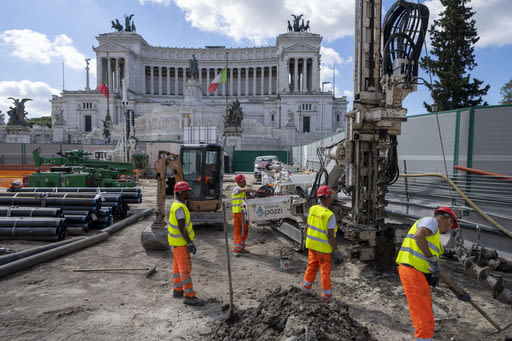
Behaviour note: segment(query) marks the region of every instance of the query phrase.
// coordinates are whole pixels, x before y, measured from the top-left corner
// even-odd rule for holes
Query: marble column
[[[210,82],[210,68],[206,68],[206,74],[207,76],[206,85],[205,87],[206,89],[205,93],[208,97],[209,95],[207,87],[208,89]]]
[[[269,87],[268,91],[269,95],[272,95],[272,88],[273,90],[272,84],[273,86],[272,81],[273,81],[272,78],[272,70],[273,66],[271,64],[269,67],[269,84],[268,89]]]
[[[162,95],[162,76],[163,72],[162,71],[162,67],[160,66],[158,66],[158,79],[159,77],[158,84],[159,84],[158,87],[159,87],[158,92],[159,95]]]
[[[308,59],[306,58],[304,58],[303,71],[303,92],[308,92],[308,79],[307,64]]]
[[[257,81],[256,83],[257,79],[257,67],[253,67],[253,95],[256,96],[257,94],[257,85],[256,87]]]
[[[294,69],[293,86],[293,92],[298,92],[298,63],[299,59],[298,58],[294,58]]]
[[[265,72],[264,73],[265,69],[265,68],[263,65],[261,68],[261,83],[260,81],[261,88],[260,95],[265,95],[265,89],[264,82],[265,76],[264,78]]]
[[[170,84],[170,72],[171,68],[170,67],[166,67],[166,72],[167,76],[166,79],[167,91],[167,95],[169,96],[171,95]]]
[[[154,95],[154,66],[151,65],[150,68],[150,94],[153,95]]]
[[[178,67],[174,67],[174,95],[177,96],[179,95],[178,86],[178,71],[179,71]]]
[[[143,65],[143,69],[142,86],[142,92],[145,96],[146,92],[146,65]]]
[[[247,66],[245,69],[245,90],[244,94],[245,96],[249,96],[249,69]]]

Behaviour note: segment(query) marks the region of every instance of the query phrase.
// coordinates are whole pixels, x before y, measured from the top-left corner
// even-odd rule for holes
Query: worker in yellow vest
[[[414,223],[404,240],[396,260],[400,279],[407,299],[412,322],[415,330],[415,340],[432,340],[434,333],[434,317],[432,309],[431,291],[429,285],[435,287],[440,279],[447,284],[452,291],[460,300],[468,302],[472,299],[465,291],[459,288],[459,294],[455,291],[453,282],[441,268],[439,264],[439,257],[443,252],[443,247],[439,235],[447,233],[452,229],[458,228],[457,215],[451,207],[440,207],[434,211],[434,217],[424,217]]]
[[[194,243],[195,233],[190,218],[189,210],[185,203],[190,196],[191,187],[184,181],[180,181],[175,184],[174,189],[175,197],[170,210],[168,226],[168,241],[173,250],[173,298],[183,298],[183,303],[189,305],[201,306],[205,304],[204,301],[196,297],[190,275],[192,267],[190,253],[196,254],[197,249]]]
[[[243,201],[246,197],[246,193],[256,193],[257,191],[252,189],[246,188],[246,177],[242,174],[236,174],[235,179],[236,185],[231,194],[234,230],[234,246],[233,251],[235,256],[239,256],[244,253],[250,253],[245,248],[248,235],[248,228],[249,224],[244,215]]]
[[[311,207],[309,211],[305,232],[306,242],[305,248],[309,249],[308,254],[308,263],[301,289],[306,290],[311,290],[319,268],[321,272],[321,277],[322,297],[325,301],[329,301],[332,297],[330,276],[332,259],[337,263],[341,263],[343,258],[341,253],[338,249],[336,241],[336,233],[338,229],[334,213],[328,208],[333,202],[332,191],[330,187],[324,185],[319,187],[317,193],[320,203]]]

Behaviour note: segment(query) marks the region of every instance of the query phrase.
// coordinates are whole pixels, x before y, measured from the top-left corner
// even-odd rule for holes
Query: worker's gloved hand
[[[467,302],[471,301],[471,296],[466,292],[463,289],[459,288],[458,289],[460,293],[459,293],[452,287],[450,287],[450,290],[455,294],[458,299],[462,301]]]
[[[335,264],[341,264],[343,261],[343,257],[342,253],[338,250],[336,250],[332,252],[332,258]]]
[[[428,269],[431,273],[433,277],[438,277],[440,273],[440,266],[436,256],[430,256],[432,257],[428,257],[427,260],[429,264],[429,269]]]
[[[187,245],[187,248],[189,252],[190,253],[194,255],[196,254],[197,250],[196,246],[192,243]]]

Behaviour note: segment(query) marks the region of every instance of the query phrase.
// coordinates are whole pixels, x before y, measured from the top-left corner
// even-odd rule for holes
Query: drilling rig
[[[396,251],[410,226],[386,222],[386,199],[387,187],[395,182],[399,175],[397,151],[397,137],[401,132],[401,125],[406,119],[407,110],[402,107],[402,102],[409,93],[417,90],[418,66],[422,46],[427,31],[429,12],[427,6],[401,0],[396,2],[387,13],[381,26],[382,0],[357,0],[355,15],[354,108],[347,115],[346,138],[329,146],[319,148],[317,152],[321,166],[309,191],[303,189],[297,193],[292,193],[291,216],[272,223],[273,227],[299,244],[303,248],[304,237],[302,228],[305,222],[304,217],[308,207],[316,203],[316,191],[320,185],[326,184],[339,194],[330,208],[335,214],[345,238],[352,242],[348,250],[352,258],[373,262],[377,271],[389,271],[393,267]],[[284,186],[294,188],[300,186]]]
[[[397,137],[401,132],[401,125],[406,119],[407,109],[402,107],[402,102],[409,93],[417,89],[418,63],[428,24],[429,12],[425,5],[407,2],[402,0],[396,2],[387,13],[381,26],[382,0],[357,0],[356,5],[355,16],[354,109],[347,114],[346,139],[322,149],[325,160],[325,182],[334,189],[351,197],[351,207],[339,202],[332,208],[343,222],[345,237],[361,242],[363,246],[352,249],[361,259],[377,261],[376,265],[379,270],[385,270],[392,266],[397,236],[393,225],[385,222],[385,214],[387,186],[391,185],[399,176],[397,153]]]

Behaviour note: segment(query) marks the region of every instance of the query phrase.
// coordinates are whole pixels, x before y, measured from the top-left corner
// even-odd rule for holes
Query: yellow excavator
[[[158,159],[155,168],[157,183],[157,209],[154,223],[143,231],[141,241],[145,249],[168,249],[167,232],[167,213],[165,205],[166,197],[174,194],[174,184],[179,181],[186,181],[192,188],[190,197],[187,204],[191,214],[192,224],[223,225],[222,204],[223,170],[223,148],[217,144],[185,144],[180,147],[180,155],[165,151],[159,151]]]

